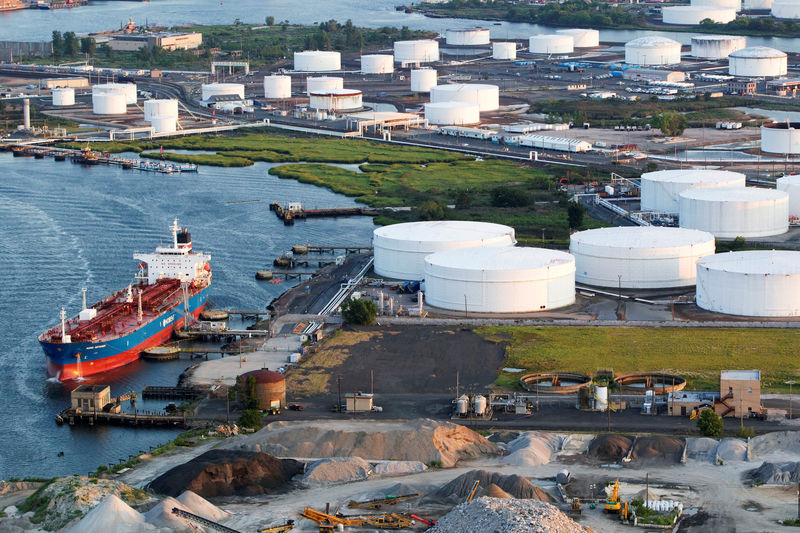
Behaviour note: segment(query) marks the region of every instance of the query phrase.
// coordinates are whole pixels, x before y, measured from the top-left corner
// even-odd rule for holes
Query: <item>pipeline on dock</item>
[[[118,413],[98,411],[86,411],[70,407],[60,412],[56,417],[56,422],[60,424],[67,423],[71,425],[86,423],[90,425],[101,424],[124,425],[142,427],[186,427],[187,422],[185,414],[175,415],[153,412]]]
[[[272,202],[269,207],[285,225],[293,225],[296,219],[319,218],[330,218],[356,216],[376,216],[381,214],[381,210],[376,208],[362,207],[336,208],[310,209],[304,209],[301,204],[291,203],[286,207],[277,202]]]

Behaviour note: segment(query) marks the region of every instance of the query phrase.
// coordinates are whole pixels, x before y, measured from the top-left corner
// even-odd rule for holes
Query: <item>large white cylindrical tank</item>
[[[681,47],[680,43],[671,39],[655,36],[648,36],[635,39],[625,44],[625,62],[629,64],[640,65],[668,65],[680,63]]]
[[[313,72],[336,71],[341,70],[341,54],[337,51],[305,51],[301,52],[295,52],[294,57],[294,70],[304,72]]]
[[[787,155],[795,155],[800,154],[800,122],[774,122],[761,125],[761,149],[763,152]]]
[[[336,90],[343,89],[343,78],[337,77],[319,76],[321,77],[309,77],[306,79],[307,89],[307,94],[314,92],[320,92],[330,90]]]
[[[426,63],[439,61],[439,49],[438,42],[434,40],[415,40],[411,41],[398,41],[394,42],[394,58],[396,62],[408,64],[409,63]]]
[[[392,73],[394,70],[394,59],[392,55],[384,54],[376,54],[372,55],[361,55],[361,72],[365,74],[383,74]]]
[[[793,317],[800,316],[800,252],[775,250],[769,251],[752,251],[732,252],[708,256],[697,263],[697,283],[696,302],[699,307],[711,311],[732,315],[770,317]]]
[[[711,233],[717,237],[732,239],[738,237],[751,238],[778,235],[788,231],[788,193],[779,190],[748,187],[744,188],[722,188],[688,189],[680,194],[679,223],[681,227],[697,229]]]
[[[691,6],[697,6],[712,7],[734,9],[737,11],[741,11],[741,0],[691,0]]]
[[[178,101],[175,99],[152,99],[144,102],[144,120],[148,121],[155,117],[178,117]]]
[[[529,52],[535,54],[568,54],[574,52],[574,43],[572,35],[554,34],[543,34],[529,37]]]
[[[309,93],[310,101],[309,105],[312,109],[332,111],[350,111],[362,109],[362,92],[357,90],[349,89],[332,89],[324,91],[314,92]]]
[[[438,85],[431,88],[431,103],[454,102],[464,102],[478,104],[480,112],[493,111],[499,109],[499,87],[495,85],[483,84],[450,84],[446,85]]]
[[[435,125],[453,125],[462,126],[480,124],[480,110],[477,104],[466,102],[440,102],[438,103],[426,103],[424,107],[424,114],[429,123]]]
[[[628,226],[601,228],[574,233],[570,238],[570,252],[576,259],[576,282],[599,287],[635,289],[655,289],[692,286],[695,282],[697,259],[715,253],[715,240],[712,234],[702,231],[680,228],[652,226],[648,227]]]
[[[155,133],[171,133],[177,131],[177,116],[169,115],[167,116],[155,116],[150,118],[149,121]]]
[[[729,74],[734,76],[753,77],[779,77],[787,74],[787,54],[779,50],[768,47],[757,46],[755,47],[749,47],[738,50],[729,55]]]
[[[410,72],[410,88],[412,92],[430,92],[431,88],[437,85],[438,81],[437,72],[435,69],[412,69]]]
[[[575,300],[575,259],[568,253],[549,249],[519,247],[465,248],[440,252],[425,257],[425,301],[429,305],[445,309],[489,313],[534,312],[571,305]]]
[[[785,192],[789,195],[789,216],[800,219],[800,175],[789,175],[778,178],[776,182],[776,186],[777,190]]]
[[[701,35],[691,37],[691,56],[703,59],[726,59],[731,53],[746,47],[746,37],[742,36],[716,35]]]
[[[203,84],[201,87],[201,96],[202,100],[206,101],[210,100],[213,96],[235,95],[244,100],[245,89],[243,84],[233,83],[212,83],[210,84]]]
[[[374,270],[377,274],[389,278],[403,280],[423,280],[425,271],[425,257],[436,252],[461,248],[513,246],[516,242],[514,229],[508,226],[491,223],[466,221],[431,221],[405,223],[381,227],[373,231]]]
[[[490,29],[476,27],[474,28],[452,29],[446,30],[446,45],[463,46],[488,45],[490,41]]]
[[[728,187],[746,187],[746,176],[740,173],[728,171],[695,169],[681,169],[651,172],[642,174],[640,181],[641,195],[641,209],[645,211],[656,211],[664,213],[679,213],[680,193],[689,188]]]
[[[743,5],[743,10],[770,10],[773,4],[773,0],[744,0]]]
[[[291,97],[292,88],[291,85],[291,77],[284,75],[272,75],[264,77],[264,97],[268,99],[287,99]]]
[[[593,386],[594,395],[595,403],[595,409],[601,411],[606,411],[608,408],[608,387],[596,385],[597,386]]]
[[[557,34],[568,35],[573,38],[573,44],[575,48],[587,48],[599,46],[599,31],[594,29],[583,29],[573,28],[571,29],[561,29],[556,31]]]
[[[496,60],[513,60],[517,58],[516,49],[516,42],[492,42],[492,58]]]
[[[733,21],[736,17],[736,9],[719,7],[691,5],[689,6],[670,6],[662,8],[662,20],[664,24],[687,25],[699,25],[704,19],[709,19],[717,23],[727,23]]]
[[[487,401],[485,396],[481,395],[476,395],[473,399],[473,407],[474,411],[477,416],[483,416],[485,413],[487,405]]]
[[[127,83],[107,83],[103,84],[99,84],[92,86],[92,94],[102,94],[119,93],[125,95],[126,105],[131,105],[136,103],[137,99],[137,88],[135,84]]]
[[[783,19],[796,19],[800,18],[800,0],[774,0],[771,9],[771,13],[773,17]]]
[[[127,111],[126,97],[124,93],[120,92],[111,92],[107,93],[92,94],[93,114],[100,115],[114,115],[125,114]]]
[[[57,106],[70,106],[75,104],[75,92],[74,88],[69,87],[67,88],[54,88],[52,91],[52,105]]]

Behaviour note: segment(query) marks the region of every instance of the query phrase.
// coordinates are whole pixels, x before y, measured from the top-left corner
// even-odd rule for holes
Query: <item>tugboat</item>
[[[99,162],[99,155],[95,152],[92,151],[88,144],[80,152],[76,157],[76,162],[87,165],[97,165]]]

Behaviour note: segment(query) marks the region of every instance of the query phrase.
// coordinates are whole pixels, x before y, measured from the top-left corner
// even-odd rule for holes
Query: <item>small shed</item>
[[[83,411],[100,411],[106,405],[111,403],[110,386],[104,385],[80,385],[71,392],[71,405],[73,409],[79,409]]]
[[[359,393],[345,393],[345,406],[346,411],[354,411],[358,412],[371,411],[373,407],[373,403],[374,395],[372,394],[357,392]]]

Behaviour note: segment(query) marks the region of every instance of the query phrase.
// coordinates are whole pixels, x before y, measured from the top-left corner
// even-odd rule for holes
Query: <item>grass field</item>
[[[485,327],[476,331],[487,339],[508,344],[506,367],[523,368],[531,372],[549,372],[554,371],[577,372],[592,375],[599,369],[611,368],[617,373],[648,372],[665,372],[678,374],[687,379],[687,389],[700,390],[718,390],[720,369],[759,369],[762,373],[762,387],[765,391],[788,392],[788,386],[783,383],[800,375],[798,356],[800,352],[800,330],[744,328],[614,328],[588,327]],[[496,380],[497,386],[513,388],[517,387],[520,374],[503,372]]]

